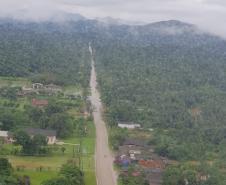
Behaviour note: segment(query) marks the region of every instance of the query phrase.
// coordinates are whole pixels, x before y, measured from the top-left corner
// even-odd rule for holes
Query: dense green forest
[[[73,28],[66,25],[50,23],[33,23],[10,21],[2,20],[0,24],[0,76],[21,77],[30,77],[33,81],[37,81],[47,83],[53,82],[57,84],[74,84],[87,86],[88,84],[90,70],[88,50],[88,44],[80,35],[73,32]]]
[[[145,43],[139,43],[138,45],[132,37],[130,42],[128,39],[116,40],[111,40],[106,44],[96,43],[95,48],[96,65],[97,65],[99,84],[102,94],[102,99],[106,106],[106,114],[111,126],[116,126],[117,121],[128,121],[140,123],[144,128],[154,128],[156,137],[151,142],[157,145],[156,149],[159,154],[175,159],[189,159],[212,158],[216,153],[220,155],[225,152],[224,146],[226,135],[225,136],[226,94],[226,56],[225,54],[226,42],[216,37],[205,34],[187,33],[176,35],[168,35],[160,33],[154,33],[150,32]]]
[[[98,76],[99,87],[101,91],[101,97],[105,105],[105,113],[106,119],[110,127],[113,127],[110,137],[111,142],[115,148],[128,136],[125,131],[116,129],[118,121],[132,122],[141,124],[145,130],[150,129],[153,137],[150,138],[149,144],[155,146],[155,151],[161,156],[167,157],[174,160],[181,161],[179,165],[168,166],[165,171],[163,178],[163,185],[170,185],[194,184],[201,185],[214,184],[221,185],[225,184],[225,165],[226,121],[226,42],[220,38],[203,33],[194,31],[195,28],[191,25],[183,24],[173,21],[169,21],[138,28],[138,34],[135,34],[134,30],[125,35],[116,37],[116,39],[108,38],[104,43],[98,42],[94,42],[96,67]],[[172,27],[176,30],[190,30],[172,34],[160,32],[165,31]],[[133,184],[126,179],[122,184]],[[206,180],[200,180],[200,178],[206,178]]]
[[[51,23],[29,23],[5,21],[0,22],[0,76],[15,77],[27,77],[34,81],[64,85],[80,85],[84,87],[88,87],[90,71],[90,57],[88,51],[88,45],[90,41],[94,51],[99,87],[101,91],[101,97],[105,107],[105,116],[110,127],[116,127],[118,121],[141,123],[143,128],[152,130],[153,137],[149,139],[149,144],[154,145],[157,154],[183,162],[194,160],[198,163],[211,162],[212,166],[204,167],[200,165],[202,169],[208,169],[207,174],[213,174],[205,184],[224,184],[225,180],[221,173],[226,166],[225,160],[226,152],[225,146],[226,138],[226,41],[220,38],[200,31],[195,26],[175,21],[167,21],[143,26],[109,25],[104,25],[94,21],[85,20],[74,23],[55,24]],[[70,135],[70,128],[74,126],[69,116],[55,104],[57,112],[49,112],[51,104],[46,108],[42,110],[23,107],[25,112],[18,112],[1,110],[1,128],[14,131],[18,122],[32,125],[36,123],[41,128],[52,128],[57,129],[60,124],[57,120],[64,120],[66,126],[66,135]],[[195,185],[200,183],[192,181],[200,172],[199,165],[190,166],[185,164],[167,168],[164,177],[164,185],[180,185],[187,182],[181,182],[186,178]],[[127,134],[125,130],[116,130],[110,135],[116,148]],[[14,94],[10,93],[2,93],[1,96],[12,99]],[[52,179],[58,183],[63,179]],[[173,182],[171,176],[174,175]]]

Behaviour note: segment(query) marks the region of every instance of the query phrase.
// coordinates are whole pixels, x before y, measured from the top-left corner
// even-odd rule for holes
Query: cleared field
[[[82,92],[81,87],[77,86],[68,86],[64,87],[64,90],[65,94],[71,94],[78,95],[82,95]]]
[[[58,173],[57,171],[45,171],[41,172],[29,170],[24,170],[26,171],[17,172],[17,174],[22,176],[25,175],[29,176],[31,179],[31,185],[41,185],[42,182],[47,180],[51,178],[57,177]],[[95,174],[92,172],[88,172],[88,170],[85,174],[85,184],[88,185],[96,185],[96,183],[94,179],[95,179]]]
[[[8,77],[0,77],[0,87],[8,86],[13,87],[19,87],[31,85],[31,83],[28,79],[24,78],[20,78]]]
[[[8,157],[14,168],[15,168],[18,175],[27,175],[31,177],[32,181],[32,185],[40,185],[41,182],[56,176],[61,166],[67,162],[68,160],[72,160],[79,164],[79,154],[75,151],[78,151],[78,146],[69,145],[72,144],[79,144],[81,139],[82,146],[82,153],[81,155],[82,163],[81,167],[84,171],[85,175],[85,179],[86,185],[96,185],[95,170],[94,154],[95,148],[95,128],[92,122],[88,122],[88,130],[90,130],[87,136],[82,139],[75,137],[71,137],[62,141],[69,144],[64,145],[58,147],[51,156],[40,157],[26,156],[13,156],[9,155]],[[63,154],[60,147],[65,147],[66,149]],[[12,144],[7,146],[8,150],[9,149],[13,148]],[[40,170],[41,167],[41,172]]]

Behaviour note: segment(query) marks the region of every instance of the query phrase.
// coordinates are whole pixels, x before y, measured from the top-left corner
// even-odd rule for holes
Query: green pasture
[[[94,151],[95,153],[95,128],[92,122],[87,123],[88,132],[87,136],[80,138],[74,136],[67,139],[63,140],[66,144],[62,145],[53,146],[53,152],[48,156],[41,157],[37,156],[19,156],[9,155],[7,156],[9,160],[12,164],[15,170],[18,175],[28,175],[31,179],[32,185],[40,185],[41,182],[56,176],[61,166],[69,161],[77,162],[75,163],[79,164],[79,156],[81,156],[82,163],[81,164],[81,169],[83,169],[85,174],[85,179],[86,185],[96,185],[95,170]],[[4,148],[9,151],[15,149],[15,146],[11,145],[4,145]],[[81,154],[79,154],[79,146],[75,144],[81,144],[82,146]],[[63,146],[66,150],[65,149],[64,154],[61,149]]]

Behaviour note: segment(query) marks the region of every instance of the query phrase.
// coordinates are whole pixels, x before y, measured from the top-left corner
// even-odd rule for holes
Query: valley
[[[31,185],[51,185],[55,184],[66,185],[73,183],[73,185],[135,185],[179,185],[183,184],[212,185],[225,185],[225,177],[226,165],[224,160],[226,152],[225,148],[226,88],[226,41],[222,38],[203,31],[194,25],[174,20],[165,21],[144,25],[128,25],[114,24],[106,25],[105,23],[83,18],[82,20],[59,23],[51,22],[34,23],[11,20],[2,20],[0,26],[0,135],[0,164],[7,166],[8,172],[1,176],[0,183],[5,183],[9,177],[12,185],[29,181]],[[65,174],[65,170],[70,173],[70,177]]]

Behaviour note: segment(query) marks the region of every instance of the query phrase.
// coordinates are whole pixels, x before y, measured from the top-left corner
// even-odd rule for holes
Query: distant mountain
[[[70,33],[76,34],[78,38],[79,37],[87,42],[92,41],[92,42],[113,41],[122,41],[126,44],[132,44],[136,46],[159,45],[167,45],[172,46],[192,48],[200,46],[210,45],[213,50],[219,46],[217,45],[225,45],[225,41],[221,38],[210,34],[205,32],[194,25],[175,20],[163,21],[149,24],[145,25],[133,25],[119,24],[117,20],[108,17],[105,21],[91,20],[84,17],[78,14],[65,14],[57,16],[62,16],[60,21],[56,22],[52,21],[46,22],[25,22],[17,21],[9,19],[0,20],[0,32],[4,29],[4,35],[7,34],[7,29],[13,29],[27,31],[32,30],[38,32],[49,33],[53,32]],[[59,20],[56,16],[55,18]]]
[[[52,20],[58,21],[56,20],[65,21],[75,21],[75,22],[83,20],[84,22],[86,19],[86,18],[80,14],[64,13],[58,13],[60,14],[56,14],[55,17],[52,18]]]
[[[181,34],[188,33],[201,33],[201,29],[200,31],[195,25],[190,24],[175,20],[171,20],[167,21],[163,21],[150,24],[142,27],[145,31],[149,30],[149,32],[157,32],[162,34],[171,35]]]
[[[110,25],[142,25],[146,24],[144,22],[132,21],[127,21],[122,19],[118,19],[110,17],[106,17],[102,18],[95,18],[95,20],[96,20],[103,23]]]

